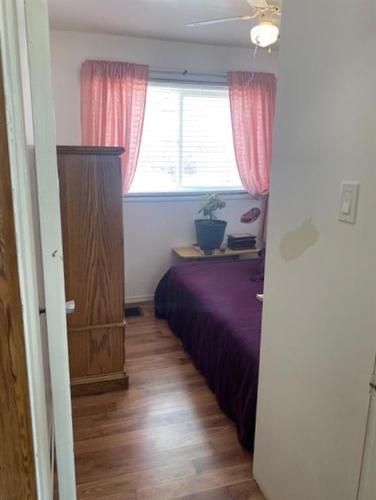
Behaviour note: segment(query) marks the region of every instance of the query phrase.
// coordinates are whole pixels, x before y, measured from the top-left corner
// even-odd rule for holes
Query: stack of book
[[[230,250],[254,249],[256,246],[256,236],[250,234],[244,233],[239,234],[232,234],[228,235],[228,241],[227,245]]]

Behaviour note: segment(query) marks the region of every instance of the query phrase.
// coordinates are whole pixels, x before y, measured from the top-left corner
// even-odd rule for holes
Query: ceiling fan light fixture
[[[271,21],[262,21],[252,28],[250,33],[251,37],[252,43],[260,47],[265,48],[270,46],[275,43],[278,39],[279,33],[279,27]]]

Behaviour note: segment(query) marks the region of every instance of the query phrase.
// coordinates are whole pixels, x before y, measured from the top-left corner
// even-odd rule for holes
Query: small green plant
[[[202,213],[204,218],[208,220],[214,220],[217,218],[215,212],[219,209],[223,209],[227,204],[222,200],[220,198],[218,193],[211,193],[205,195],[198,213]]]

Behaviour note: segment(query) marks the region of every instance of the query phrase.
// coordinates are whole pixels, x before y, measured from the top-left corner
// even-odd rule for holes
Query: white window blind
[[[214,85],[160,82],[150,82],[148,88],[143,133],[137,170],[130,192],[178,192],[224,190],[238,190],[242,188],[235,160],[231,123],[228,87]]]

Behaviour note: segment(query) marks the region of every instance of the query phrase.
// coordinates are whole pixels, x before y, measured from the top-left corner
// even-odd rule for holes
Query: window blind
[[[150,82],[148,88],[143,133],[137,170],[130,192],[179,192],[242,189],[236,164],[233,144],[228,89],[226,86],[164,82]]]

